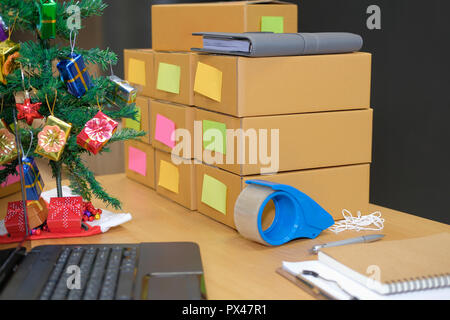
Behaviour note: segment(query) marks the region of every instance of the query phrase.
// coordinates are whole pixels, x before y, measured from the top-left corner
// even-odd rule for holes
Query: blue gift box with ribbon
[[[44,183],[41,176],[33,157],[27,157],[23,159],[23,171],[24,175],[25,185],[27,200],[39,200],[39,199],[44,187]]]
[[[78,98],[82,97],[93,85],[82,56],[79,54],[72,53],[66,58],[62,58],[57,65],[57,69],[59,70],[62,80],[66,83],[69,93]]]

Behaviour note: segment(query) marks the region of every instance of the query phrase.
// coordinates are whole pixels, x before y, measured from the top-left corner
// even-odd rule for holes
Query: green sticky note
[[[226,142],[227,144],[226,133],[227,128],[224,123],[213,121],[207,120],[203,120],[203,146],[205,150],[209,150],[222,153],[222,154],[226,155]]]
[[[284,33],[284,17],[280,16],[262,16],[261,21],[261,32],[269,32],[280,33]]]
[[[135,129],[133,130],[140,131],[141,129],[141,110],[137,105],[136,107],[138,111],[136,118],[138,120],[128,119],[128,117],[125,121],[125,126],[128,128]]]
[[[157,89],[160,90],[172,93],[179,94],[180,90],[180,80],[181,70],[180,66],[161,62],[159,64],[157,82]]]
[[[203,179],[202,190],[202,194],[201,201],[209,206],[222,213],[226,216],[227,186],[220,181],[204,173]]]

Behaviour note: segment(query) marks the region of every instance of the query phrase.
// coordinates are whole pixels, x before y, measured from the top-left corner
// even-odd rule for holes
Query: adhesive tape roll
[[[240,234],[246,238],[269,246],[280,245],[299,237],[315,238],[323,230],[334,224],[332,217],[319,205],[307,195],[288,185],[278,184],[260,180],[250,180],[245,183],[249,184],[241,193],[236,202],[234,210],[234,218],[236,227]],[[273,201],[275,208],[275,214],[271,226],[263,231],[262,222],[262,218],[264,209],[270,201]]]

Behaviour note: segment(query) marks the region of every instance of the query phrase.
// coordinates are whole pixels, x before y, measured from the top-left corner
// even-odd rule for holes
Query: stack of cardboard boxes
[[[192,47],[202,47],[201,38],[192,36],[193,32],[211,31],[228,32],[272,31],[277,32],[297,32],[297,5],[266,1],[178,5],[160,5],[152,7],[152,28],[153,50],[125,50],[125,73],[128,81],[142,87],[142,94],[153,99],[138,97],[138,105],[141,109],[141,129],[149,128],[150,134],[143,143],[128,143],[126,147],[127,175],[157,190],[161,194],[192,210],[196,210],[234,228],[234,203],[248,179],[262,179],[292,185],[312,197],[336,218],[340,218],[342,209],[367,211],[369,198],[369,168],[371,160],[372,116],[370,99],[371,55],[366,53],[256,58],[189,53]]]

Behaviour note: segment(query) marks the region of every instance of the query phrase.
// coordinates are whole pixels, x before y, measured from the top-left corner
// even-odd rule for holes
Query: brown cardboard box
[[[219,88],[220,102],[194,91],[194,104],[202,108],[239,117],[313,112],[370,108],[371,67],[371,54],[359,52],[357,53],[280,57],[252,58],[201,54],[197,55],[196,78],[198,77],[197,70],[199,63],[215,68],[212,75],[208,73],[204,81],[198,80],[200,84],[210,82],[209,78],[221,72],[222,85],[218,84]]]
[[[185,164],[181,158],[175,157],[177,160],[176,164],[172,161],[171,154],[157,150],[155,150],[156,178],[156,192],[174,201],[191,210],[197,210],[196,186],[195,179],[196,179],[195,170],[197,165],[193,164]],[[162,171],[164,175],[160,175]]]
[[[195,138],[196,140],[194,157],[205,163],[216,166],[239,175],[246,175],[271,173],[295,170],[346,165],[371,162],[372,138],[372,109],[300,114],[238,118],[196,108]],[[227,146],[225,152],[216,152],[212,150],[205,150],[202,138],[205,133],[201,134],[205,119],[221,125],[229,129],[242,129],[244,133],[233,138],[227,134],[226,142]],[[278,151],[275,144],[271,143],[273,133],[275,133],[278,128]],[[258,141],[253,143],[248,142],[253,135]],[[239,158],[240,153],[245,154],[245,159]],[[249,157],[251,150],[254,157]],[[272,141],[277,141],[276,135]],[[260,147],[267,147],[267,151]],[[279,154],[277,166],[277,153]],[[196,151],[201,148],[202,152]]]
[[[152,49],[124,49],[124,63],[125,79],[132,85],[138,88],[138,93],[144,96],[149,97],[153,96],[153,86],[152,81],[154,70],[154,53]]]
[[[154,77],[152,84],[154,86],[153,93],[153,98],[174,102],[187,105],[193,105],[194,103],[193,93],[194,75],[196,61],[194,53],[186,52],[155,52],[154,60],[155,72],[153,73]],[[175,83],[171,86],[175,86],[174,90],[163,85],[164,83],[164,76],[168,77],[172,83],[177,82],[179,87],[177,88]],[[176,73],[175,75],[166,68],[161,68],[161,64],[165,64],[172,68],[178,68],[179,72],[178,80]],[[158,80],[160,80],[161,84],[158,84]],[[178,93],[176,93],[176,89],[178,89]]]
[[[127,127],[136,129],[147,132],[146,136],[141,137],[141,141],[149,144],[151,143],[150,136],[150,107],[151,99],[143,96],[138,96],[136,99],[136,106],[140,112],[140,121],[137,121],[129,119],[123,119],[123,127]]]
[[[237,33],[261,31],[262,16],[270,16],[283,17],[283,31],[286,33],[297,33],[297,5],[292,4],[279,1],[235,1],[229,2],[186,4],[156,5],[152,6],[152,46],[154,50],[179,51],[189,51],[194,47],[202,47],[202,41],[201,37],[191,36],[195,32],[232,32]]]
[[[125,141],[125,172],[127,177],[154,189],[155,187],[155,158],[154,149],[151,145],[138,141],[132,141]]]
[[[353,212],[359,211],[366,213],[368,209],[369,201],[369,187],[370,165],[364,164],[318,169],[295,171],[270,175],[262,175],[247,177],[242,177],[214,167],[203,164],[199,164],[196,169],[197,179],[197,201],[198,211],[235,229],[234,218],[234,205],[240,193],[246,186],[245,181],[251,179],[259,179],[293,186],[308,195],[317,202],[332,215],[335,220],[342,219],[342,210],[347,209]],[[225,214],[202,202],[203,181],[205,174],[217,180],[226,185],[226,214]]]
[[[8,186],[1,186],[0,189],[0,198],[2,198],[18,192],[22,189],[21,188],[20,182],[15,182],[15,183],[7,185]]]
[[[160,101],[152,100],[151,117],[151,137],[152,145],[157,149],[170,153],[173,149],[167,144],[163,143],[164,139],[161,139],[157,134],[157,130],[164,136],[170,135],[172,131],[161,130],[157,121],[158,115],[164,117],[174,123],[175,129],[186,129],[193,138],[195,113],[195,108],[183,105]],[[190,152],[185,158],[189,159],[193,158],[193,143],[191,143]],[[175,141],[181,139],[178,134],[175,137]]]

